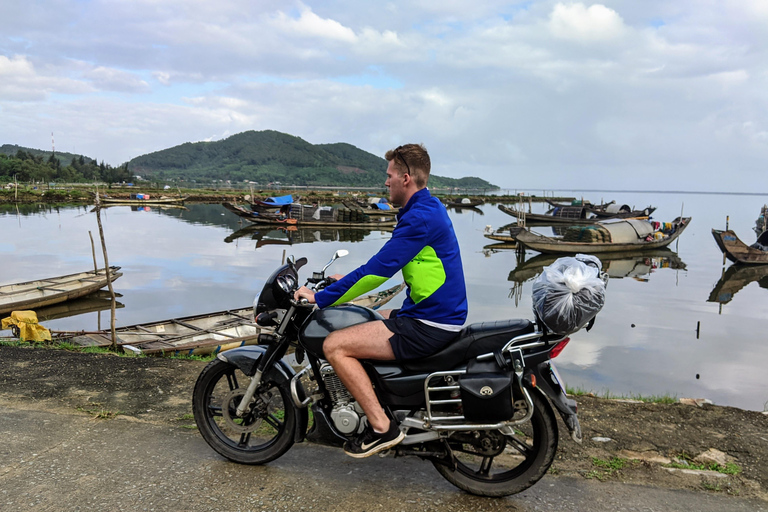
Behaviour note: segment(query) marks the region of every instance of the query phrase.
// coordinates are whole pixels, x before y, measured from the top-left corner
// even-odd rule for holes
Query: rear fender
[[[237,367],[245,374],[252,377],[255,373],[260,359],[266,351],[268,347],[253,345],[235,348],[217,354],[219,360]],[[274,381],[280,388],[284,388],[290,396],[290,382],[295,373],[292,367],[281,359],[274,364],[265,374],[263,378]],[[286,405],[294,408],[297,416],[296,429],[294,437],[294,442],[302,442],[306,435],[309,417],[307,408],[297,409],[290,399]]]
[[[527,369],[535,376],[536,385],[549,399],[558,411],[562,418],[570,433],[571,438],[579,444],[582,442],[582,435],[580,426],[577,415],[577,402],[571,399],[566,396],[561,385],[552,369],[548,360]],[[530,383],[530,378],[527,379]]]

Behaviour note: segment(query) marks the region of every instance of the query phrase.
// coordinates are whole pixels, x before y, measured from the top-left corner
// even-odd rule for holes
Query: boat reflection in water
[[[359,242],[363,240],[373,232],[391,232],[394,228],[384,228],[378,227],[375,229],[355,228],[319,227],[308,227],[292,226],[276,228],[272,226],[262,225],[250,225],[234,232],[224,239],[227,244],[241,238],[256,240],[256,248],[268,245],[289,245],[318,242]]]
[[[731,301],[736,294],[742,289],[751,283],[756,281],[761,288],[768,289],[768,265],[744,265],[736,263],[732,265],[725,270],[721,278],[716,284],[711,292],[707,301],[720,303],[722,305],[726,304]]]
[[[680,258],[678,254],[667,248],[663,248],[649,251],[624,253],[620,252],[596,255],[602,263],[604,272],[612,279],[630,278],[642,282],[648,282],[650,274],[661,268],[667,268],[677,270],[686,270],[686,265]],[[519,262],[515,269],[509,273],[508,280],[514,283],[509,296],[515,299],[517,303],[522,295],[522,284],[533,279],[541,273],[544,267],[549,265],[564,255],[548,254],[539,254],[528,260]]]

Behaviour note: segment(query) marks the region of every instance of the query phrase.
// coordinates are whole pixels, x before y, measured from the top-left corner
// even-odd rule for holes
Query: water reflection
[[[768,265],[748,265],[732,264],[724,273],[712,290],[707,301],[720,303],[722,305],[729,303],[739,291],[751,283],[756,281],[761,288],[768,289]]]
[[[665,248],[652,251],[629,253],[612,253],[598,256],[603,265],[603,270],[611,279],[631,278],[643,282],[647,282],[651,273],[660,268],[668,268],[678,270],[686,270],[686,265],[676,253]],[[517,283],[522,283],[532,279],[539,275],[545,267],[551,264],[562,255],[546,254],[539,254],[528,260],[519,262],[515,269],[509,273],[508,280]]]
[[[249,225],[234,232],[224,239],[225,243],[230,243],[241,238],[256,240],[256,248],[268,245],[289,245],[319,242],[361,242],[373,232],[390,232],[395,228],[378,228],[374,229],[354,228],[319,227],[305,227],[293,226],[276,228],[272,226],[262,225]]]
[[[39,321],[45,321],[70,317],[87,313],[103,311],[111,309],[111,300],[109,292],[101,290],[84,297],[49,306],[38,308],[34,308]],[[118,300],[116,303],[116,309],[120,309],[126,307]],[[122,297],[121,293],[116,293],[116,299]]]

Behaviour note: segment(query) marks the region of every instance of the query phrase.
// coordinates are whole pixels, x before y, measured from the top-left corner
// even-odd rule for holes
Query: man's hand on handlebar
[[[294,300],[300,301],[302,298],[305,299],[310,303],[315,304],[315,292],[308,288],[304,286],[301,287],[295,291],[294,296]]]

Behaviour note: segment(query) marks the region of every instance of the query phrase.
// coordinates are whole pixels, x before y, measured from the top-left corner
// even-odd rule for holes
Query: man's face
[[[406,174],[401,175],[395,165],[395,159],[389,161],[387,171],[387,179],[384,185],[389,188],[390,198],[390,202],[404,207],[405,187],[405,181],[408,179]]]

